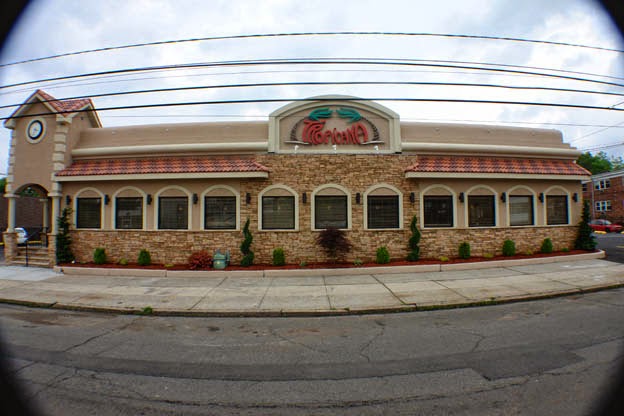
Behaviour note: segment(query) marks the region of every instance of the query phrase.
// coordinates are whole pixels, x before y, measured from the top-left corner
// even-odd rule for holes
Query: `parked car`
[[[28,234],[25,229],[20,227],[16,227],[15,230],[17,234],[17,244],[25,244],[27,240],[28,236]]]
[[[595,219],[597,220],[592,220],[589,224],[591,228],[595,231],[616,232],[621,232],[624,228],[622,225],[614,224],[607,220],[601,219]]]

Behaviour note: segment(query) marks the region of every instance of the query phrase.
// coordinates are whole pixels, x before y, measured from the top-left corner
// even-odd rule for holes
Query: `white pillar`
[[[8,200],[8,209],[7,228],[6,232],[15,232],[15,224],[16,202],[16,195],[12,194],[5,194],[5,196]]]
[[[42,225],[46,233],[49,232],[49,211],[48,213],[49,207],[48,200],[47,198],[43,198],[39,200],[42,202],[42,210],[43,214]]]
[[[57,220],[60,215],[60,196],[53,196],[52,199],[52,211],[51,218],[52,222],[51,233],[52,235],[56,235],[58,232],[58,227]]]

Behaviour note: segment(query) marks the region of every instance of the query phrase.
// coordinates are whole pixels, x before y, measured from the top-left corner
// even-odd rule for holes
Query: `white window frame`
[[[604,180],[599,180],[595,182],[594,183],[594,189],[597,190],[604,190],[610,188],[610,179],[602,179]]]
[[[611,200],[602,200],[600,201],[595,201],[595,210],[599,212],[604,212],[611,211],[612,208],[612,204]]]
[[[311,197],[311,231],[323,231],[324,228],[319,229],[315,228],[315,202],[317,194],[321,191],[332,188],[336,189],[343,193],[346,198],[347,204],[347,228],[340,228],[343,230],[351,230],[352,226],[352,209],[351,194],[349,190],[341,185],[337,184],[329,183],[331,184],[325,184],[318,187],[312,192]]]
[[[265,232],[299,232],[299,196],[297,192],[289,186],[282,184],[275,184],[267,187],[262,190],[258,195],[258,230]],[[277,189],[281,189],[286,191],[291,194],[294,198],[294,229],[263,229],[262,226],[262,204],[262,200],[263,196],[271,191]],[[272,196],[271,194],[266,196]]]
[[[202,231],[211,232],[217,232],[240,231],[240,191],[228,185],[213,185],[208,188],[201,194],[200,199],[201,222],[200,227]],[[205,197],[210,193],[218,189],[222,189],[227,191],[231,193],[236,199],[236,219],[235,228],[231,229],[205,229]]]
[[[363,199],[364,197],[363,205],[364,203],[363,214],[363,226],[364,230],[378,231],[391,230],[402,230],[404,226],[403,215],[403,194],[399,189],[392,185],[384,183],[380,183],[369,187],[364,193]],[[384,196],[398,196],[398,228],[368,228],[368,195],[381,188],[382,189],[387,189],[391,192]]]

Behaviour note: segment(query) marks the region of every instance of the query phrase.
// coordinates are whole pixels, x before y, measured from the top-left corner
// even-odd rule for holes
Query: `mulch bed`
[[[352,263],[308,263],[305,267],[298,264],[289,264],[282,266],[275,266],[268,264],[255,264],[248,267],[244,267],[237,265],[229,265],[225,270],[231,271],[236,270],[270,270],[315,269],[352,268],[368,268],[394,266],[407,266],[420,265],[443,264],[469,263],[502,260],[527,259],[558,256],[565,256],[579,254],[585,254],[589,251],[579,250],[571,250],[567,252],[539,253],[529,255],[523,254],[519,254],[512,256],[496,256],[489,258],[474,256],[467,259],[453,258],[443,262],[438,259],[424,259],[414,262],[403,260],[392,261],[386,264],[378,264],[373,262],[356,265]],[[124,266],[114,263],[106,263],[101,265],[97,265],[91,261],[86,263],[68,263],[60,264],[61,267],[113,268],[168,270],[192,270],[188,264],[177,264],[167,267],[163,264],[153,264],[149,266],[140,266],[136,263],[130,263]],[[215,269],[201,269],[204,270],[217,270]]]

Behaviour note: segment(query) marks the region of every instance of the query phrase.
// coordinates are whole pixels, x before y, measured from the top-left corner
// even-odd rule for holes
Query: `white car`
[[[17,244],[25,244],[28,237],[28,235],[25,229],[20,227],[15,228],[15,230],[17,234]]]

